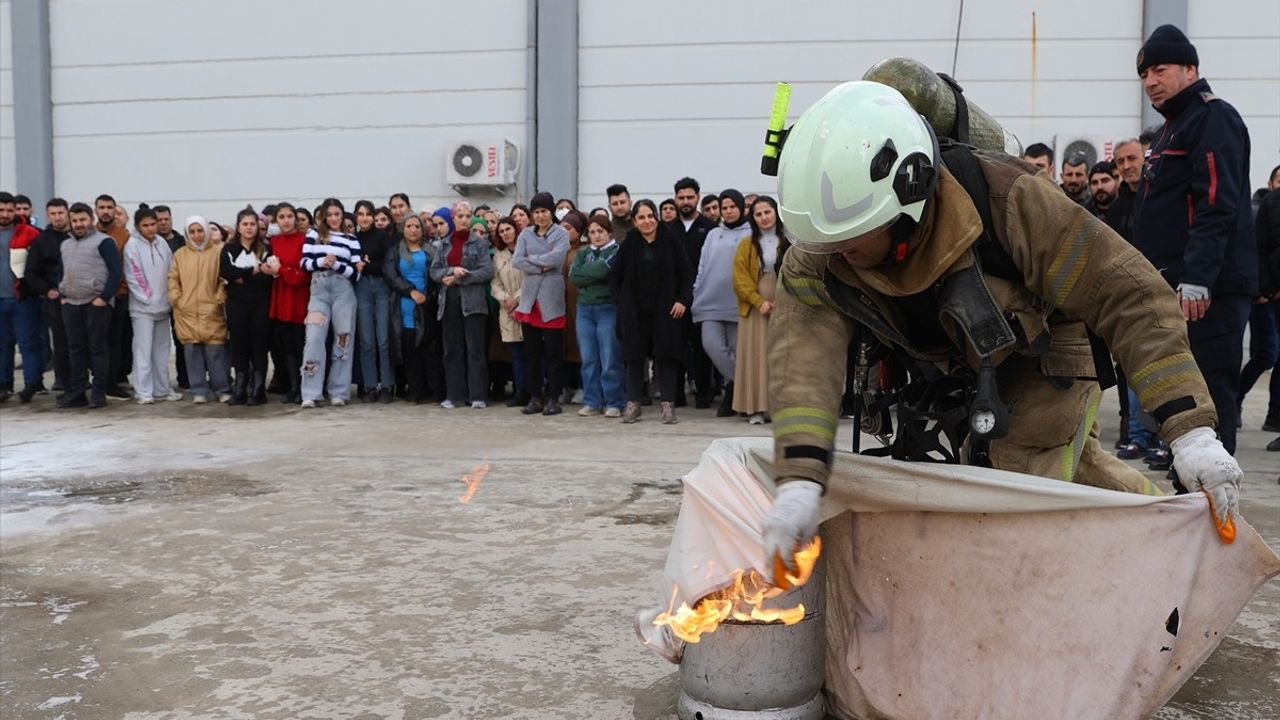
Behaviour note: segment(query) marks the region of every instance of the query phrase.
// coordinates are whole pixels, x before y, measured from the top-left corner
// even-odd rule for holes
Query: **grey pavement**
[[[528,418],[506,408],[444,410],[401,403],[305,411],[276,404],[256,409],[166,402],[145,408],[114,399],[103,411],[58,412],[47,395],[28,405],[0,405],[0,717],[41,719],[330,718],[628,718],[654,720],[673,718],[678,685],[674,668],[640,648],[630,629],[633,609],[662,599],[661,570],[680,499],[679,479],[715,437],[768,434],[770,430],[688,409],[677,426],[661,426],[652,411],[636,426],[572,415]],[[1157,718],[1280,718],[1280,580],[1261,589],[1219,649]],[[1240,457],[1247,471],[1242,512],[1274,548],[1280,547],[1280,454],[1263,452],[1263,392],[1256,391],[1247,401]],[[1107,447],[1116,436],[1114,391],[1100,413]]]

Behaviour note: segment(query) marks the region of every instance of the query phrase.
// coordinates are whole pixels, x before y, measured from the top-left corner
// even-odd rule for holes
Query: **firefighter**
[[[948,150],[946,166],[934,131],[896,89],[875,82],[857,81],[837,86],[804,113],[787,134],[779,165],[780,212],[794,243],[781,268],[781,289],[770,325],[770,393],[775,443],[776,500],[765,520],[765,556],[794,566],[794,553],[817,533],[819,501],[830,472],[846,366],[842,360],[859,324],[869,330],[881,344],[944,373],[991,371],[1008,416],[1007,429],[986,442],[985,456],[992,467],[1121,491],[1161,494],[1141,473],[1101,450],[1095,417],[1100,395],[1088,329],[1106,342],[1174,452],[1176,470],[1187,487],[1205,490],[1224,540],[1233,531],[1242,471],[1215,434],[1216,410],[1192,355],[1178,298],[1144,256],[1027,163],[1005,155],[973,151],[965,173]]]

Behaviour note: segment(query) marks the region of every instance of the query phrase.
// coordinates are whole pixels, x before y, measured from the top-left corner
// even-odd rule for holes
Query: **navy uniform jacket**
[[[1202,78],[1165,102],[1159,110],[1166,120],[1149,151],[1137,193],[1134,220],[1137,246],[1173,287],[1181,283],[1209,287],[1212,295],[1256,295],[1258,279],[1257,258],[1250,214],[1249,173],[1250,142],[1247,129],[1236,109],[1212,94],[1207,82]]]

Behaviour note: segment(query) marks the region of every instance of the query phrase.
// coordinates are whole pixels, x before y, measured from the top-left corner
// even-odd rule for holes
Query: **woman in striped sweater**
[[[329,369],[328,386],[331,406],[344,406],[349,398],[354,352],[354,329],[357,305],[353,284],[364,267],[359,241],[354,236],[341,232],[345,209],[339,200],[331,198],[324,201],[317,226],[317,237],[307,241],[303,248],[302,269],[312,273],[308,311],[305,321],[306,335],[302,369],[302,408],[314,408],[324,392],[326,363],[326,341],[331,324],[334,334],[332,365]]]

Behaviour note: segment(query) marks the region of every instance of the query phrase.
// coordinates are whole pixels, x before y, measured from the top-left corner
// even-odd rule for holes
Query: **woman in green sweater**
[[[620,342],[616,334],[617,306],[608,281],[610,266],[619,247],[612,237],[612,227],[608,218],[596,216],[590,220],[587,230],[589,245],[577,252],[570,269],[569,280],[578,290],[577,299],[576,330],[582,362],[583,398],[584,405],[578,414],[584,416],[604,415],[610,418],[620,418],[625,399]]]

